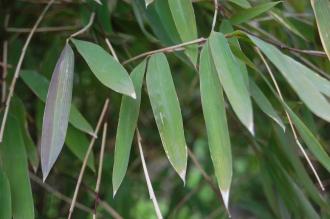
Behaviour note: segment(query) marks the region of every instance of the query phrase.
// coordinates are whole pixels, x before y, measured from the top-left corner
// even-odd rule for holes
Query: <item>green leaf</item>
[[[28,166],[24,143],[23,138],[20,132],[19,133],[20,127],[18,121],[11,115],[9,115],[7,121],[6,129],[4,131],[4,137],[3,141],[0,145],[0,155],[1,165],[2,169],[8,178],[10,186],[11,193],[12,207],[12,212],[13,218],[18,219],[34,219],[34,205],[30,182],[29,179]],[[1,196],[3,195],[1,192]]]
[[[284,130],[285,130],[285,126],[281,118],[280,118],[270,102],[265,95],[253,80],[250,80],[250,84],[249,82],[250,87],[250,91],[251,95],[255,102],[263,112],[269,116],[272,119]]]
[[[314,114],[320,117],[329,122],[330,122],[330,104],[326,99],[320,92],[321,86],[316,83],[318,77],[316,76],[314,72],[309,69],[305,66],[288,56],[284,54],[277,48],[253,36],[248,36],[260,49],[268,58],[279,70],[286,79],[297,94],[300,98]]]
[[[75,128],[71,126],[69,126],[67,130],[66,139],[65,138],[65,143],[68,147],[73,153],[76,157],[83,161],[87,150],[89,145],[89,142],[86,136],[81,132]],[[95,166],[94,155],[95,154],[91,153],[88,158],[87,165],[94,173],[95,170]]]
[[[200,90],[202,103],[203,113],[206,125],[207,133],[209,144],[210,152],[218,183],[226,208],[228,208],[229,195],[232,176],[232,162],[231,147],[226,115],[224,98],[222,92],[222,88],[211,58],[209,53],[208,44],[205,44],[201,52],[200,59],[200,67],[199,71],[200,79]]]
[[[74,71],[74,54],[69,44],[66,44],[56,64],[49,87],[46,102],[43,120],[41,139],[41,164],[43,175],[43,180],[45,180],[49,173],[63,147],[64,143],[69,120],[70,109],[72,96],[73,79]]]
[[[254,7],[240,10],[236,13],[229,19],[230,21],[233,25],[237,25],[242,23],[247,22],[256,17],[270,10],[282,1],[278,1],[276,2],[272,2],[260,4]]]
[[[119,120],[117,130],[115,148],[114,159],[114,163],[112,176],[113,188],[113,194],[115,195],[119,187],[122,182],[127,170],[130,154],[131,147],[138,119],[140,109],[141,97],[141,92],[143,80],[146,69],[146,61],[143,61],[132,71],[131,76],[134,86],[136,90],[137,98],[133,99],[125,96],[122,98],[119,116]]]
[[[131,97],[135,99],[136,96],[133,84],[127,72],[122,65],[118,62],[100,46],[96,44],[89,42],[80,40],[72,39],[72,41],[75,45],[78,51],[82,56],[92,71],[102,84],[115,91]]]
[[[297,129],[299,134],[306,144],[311,152],[324,167],[330,172],[330,157],[316,138],[300,119],[285,103],[284,105],[285,107]]]
[[[187,148],[184,133],[181,111],[180,106],[175,89],[169,65],[167,61],[166,56],[162,53],[151,55],[149,60],[146,78],[147,88],[153,112],[160,135],[164,149],[169,160],[180,177],[185,181],[187,162]]]
[[[324,49],[330,61],[330,22],[329,24],[330,18],[330,4],[329,0],[311,0],[312,7],[314,11],[315,16],[318,28],[321,41]]]
[[[0,218],[3,219],[11,219],[12,217],[11,194],[9,181],[8,179],[4,172],[2,170],[0,165],[0,167],[0,209]]]
[[[197,32],[196,21],[194,11],[191,0],[168,0],[169,5],[174,22],[178,33],[183,43],[184,42],[190,41],[196,39],[197,39]],[[191,46],[187,47],[186,53],[191,60],[193,64],[196,64],[198,55],[198,49],[196,45]]]
[[[251,4],[246,0],[228,0],[231,2],[243,8],[250,8],[251,6]]]
[[[25,84],[29,87],[40,100],[45,103],[49,86],[49,81],[42,75],[34,71],[28,70],[24,70],[26,71],[22,71],[21,76],[20,76],[23,80]],[[76,128],[88,134],[93,135],[94,135],[94,132],[92,127],[89,123],[79,111],[76,107],[75,105],[71,104],[70,115],[69,120],[72,125]]]
[[[285,17],[281,11],[281,10],[274,9],[268,13],[272,16],[273,16],[276,21],[277,21],[290,31],[305,40],[307,40],[306,39],[303,33],[301,33],[299,29],[297,29],[293,23],[288,19]]]
[[[249,92],[244,77],[244,72],[242,72],[238,61],[234,56],[231,51],[228,43],[226,39],[223,34],[219,33],[213,32],[209,39],[209,48],[221,83],[232,107],[238,118],[249,131],[254,135],[253,114],[252,105]]]
[[[12,115],[14,115],[18,121],[20,126],[20,131],[22,134],[23,139],[25,146],[28,158],[33,169],[36,172],[38,168],[39,164],[39,157],[38,153],[37,148],[30,135],[28,128],[27,119],[27,115],[24,104],[18,97],[14,96],[12,100],[11,106],[12,104],[11,111]]]

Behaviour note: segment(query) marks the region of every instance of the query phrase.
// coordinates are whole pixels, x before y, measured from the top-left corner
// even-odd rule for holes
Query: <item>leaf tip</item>
[[[230,195],[229,189],[225,189],[225,190],[220,189],[223,200],[226,208],[229,214],[229,193]]]
[[[135,91],[134,91],[128,95],[134,99],[138,98],[137,97]]]
[[[115,196],[118,190],[116,189],[114,189],[113,192],[113,198],[115,198]]]
[[[184,170],[178,172],[178,173],[184,184],[185,186],[185,180],[186,172],[186,168],[182,169]]]

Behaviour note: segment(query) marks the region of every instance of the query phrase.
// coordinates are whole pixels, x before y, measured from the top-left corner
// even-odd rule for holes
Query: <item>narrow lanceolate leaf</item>
[[[168,0],[169,5],[174,22],[178,33],[182,41],[185,42],[197,39],[197,34],[196,21],[194,11],[191,0]],[[186,53],[191,60],[194,65],[197,62],[198,50],[197,46],[193,45],[194,46],[189,46],[186,52]]]
[[[0,211],[0,218],[3,219],[10,219],[12,218],[12,214],[11,197],[10,186],[9,181],[6,175],[2,170],[0,166],[0,169]]]
[[[213,32],[209,39],[209,48],[221,83],[232,107],[237,116],[246,128],[254,135],[253,114],[252,105],[249,92],[244,77],[237,59],[235,58],[230,49],[228,42],[223,34],[219,33]]]
[[[125,175],[127,170],[131,147],[134,134],[137,124],[138,117],[140,109],[141,96],[141,92],[144,75],[146,68],[146,61],[144,61],[140,64],[132,71],[131,76],[134,86],[136,90],[137,97],[134,99],[124,96],[122,99],[119,116],[119,119],[116,137],[115,149],[114,158],[114,163],[112,176],[113,188],[113,194],[115,195]]]
[[[12,100],[12,103],[11,112],[19,122],[20,130],[16,130],[21,132],[25,146],[27,155],[30,163],[34,171],[36,172],[39,165],[39,156],[36,145],[33,141],[28,129],[27,119],[27,115],[24,104],[18,97],[14,96]]]
[[[29,178],[27,158],[24,146],[24,142],[21,133],[17,130],[20,130],[18,121],[11,115],[9,114],[6,128],[4,132],[4,137],[3,141],[0,145],[0,153],[1,167],[3,171],[8,178],[10,187],[12,204],[12,214],[13,218],[18,219],[35,219],[34,210],[34,205],[30,182]],[[0,197],[4,195],[0,192]],[[2,203],[0,201],[0,206]]]
[[[43,179],[45,180],[56,160],[64,144],[69,118],[72,94],[74,67],[74,54],[69,44],[66,44],[58,60],[54,70],[48,91],[44,113],[41,140],[41,164],[43,175]]]
[[[218,183],[226,208],[228,209],[229,194],[232,177],[232,160],[230,140],[227,123],[224,98],[222,92],[222,88],[209,53],[208,45],[207,43],[201,51],[199,72],[200,78],[200,88],[203,112],[206,125],[208,139],[210,152]]]
[[[65,138],[65,143],[72,152],[79,160],[83,161],[87,150],[89,145],[89,141],[87,137],[83,133],[71,126],[69,126],[67,130],[66,139]],[[87,165],[92,171],[95,171],[95,166],[94,155],[95,154],[91,153],[88,158]]]
[[[310,70],[305,66],[288,56],[284,54],[277,48],[253,36],[248,36],[260,49],[268,58],[279,70],[286,79],[297,94],[300,98],[314,114],[320,117],[329,122],[330,122],[330,105],[324,96],[320,93],[320,89],[321,89],[315,80],[320,79],[314,75],[315,73]]]
[[[21,72],[21,77],[25,83],[34,93],[41,101],[45,103],[46,102],[48,87],[49,89],[49,81],[42,75],[34,71],[26,70]],[[69,119],[70,124],[71,124],[76,128],[88,134],[93,135],[93,128],[76,107],[75,105],[71,104],[70,114]]]
[[[250,8],[251,6],[251,5],[248,0],[228,0],[231,2],[243,8]]]
[[[109,88],[115,91],[131,97],[135,99],[136,96],[133,84],[127,72],[122,65],[118,62],[109,54],[102,48],[98,45],[90,42],[73,39],[75,40],[72,40],[76,47],[78,51],[82,56],[88,65],[99,81]]]
[[[330,172],[330,158],[326,151],[324,149],[322,145],[321,145],[313,134],[305,125],[295,113],[286,105],[285,106],[285,107],[291,118],[301,137],[312,153],[323,166]]]
[[[255,102],[263,112],[276,122],[283,130],[285,130],[285,126],[281,118],[280,118],[270,102],[265,95],[253,80],[250,80],[249,86],[251,95]]]
[[[330,1],[328,0],[311,0],[311,2],[314,12],[316,19],[319,32],[319,33],[323,47],[330,61],[330,22],[329,24],[330,18]]]
[[[260,4],[254,7],[240,10],[229,19],[232,24],[235,25],[243,23],[249,21],[254,18],[270,10],[278,4],[281,2],[279,1],[275,2],[272,2]]]
[[[180,106],[175,89],[169,65],[165,55],[161,53],[152,56],[149,60],[146,78],[147,88],[153,112],[160,135],[164,149],[169,160],[183,181],[185,181],[186,168],[187,164],[187,148],[184,135],[183,124]]]

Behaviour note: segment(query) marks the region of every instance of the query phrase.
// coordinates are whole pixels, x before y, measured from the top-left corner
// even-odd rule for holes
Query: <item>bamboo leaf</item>
[[[235,113],[240,120],[247,129],[254,135],[253,114],[252,105],[249,92],[245,80],[237,59],[235,58],[230,49],[227,41],[223,34],[219,33],[213,32],[209,39],[209,45],[214,64],[222,85],[230,103],[232,106]]]
[[[70,109],[72,94],[74,67],[74,55],[70,46],[66,44],[56,64],[49,87],[47,97],[44,113],[41,140],[41,164],[43,175],[43,180],[45,180],[60,153],[64,143],[69,119]]]
[[[34,71],[26,70],[21,73],[21,77],[26,85],[28,86],[41,101],[45,103],[49,86],[49,81],[42,75]],[[92,127],[76,107],[75,105],[71,104],[70,114],[69,118],[69,122],[76,128],[88,134],[93,135],[94,132]]]
[[[117,130],[115,148],[114,159],[114,163],[112,176],[113,188],[113,194],[115,195],[126,173],[128,165],[130,154],[131,147],[138,119],[140,108],[141,96],[141,92],[143,80],[146,69],[146,61],[143,61],[132,71],[131,76],[134,86],[136,90],[137,98],[133,99],[125,96],[122,99],[119,116],[119,120]]]
[[[330,61],[330,22],[329,24],[330,16],[330,4],[329,0],[311,0],[312,7],[314,12],[318,28],[321,41],[324,49]]]
[[[323,166],[330,172],[330,157],[316,138],[295,113],[285,104],[284,105],[285,107],[297,129],[299,134],[306,144],[309,149],[312,153]]]
[[[249,86],[250,84],[250,89],[251,95],[255,102],[263,112],[269,116],[272,119],[284,130],[285,130],[285,126],[281,118],[280,118],[270,102],[269,101],[265,95],[255,83],[253,80],[250,80]]]
[[[19,122],[20,129],[19,131],[21,132],[26,150],[27,155],[30,163],[34,171],[36,172],[38,168],[39,164],[39,156],[36,145],[33,141],[28,129],[27,119],[27,115],[24,104],[23,103],[18,97],[14,96],[12,100],[12,105],[11,112]]]
[[[235,25],[236,25],[249,21],[254,18],[270,10],[282,1],[278,1],[276,2],[272,2],[260,4],[254,7],[240,10],[229,19],[232,24]]]
[[[191,0],[168,0],[169,5],[174,22],[178,33],[183,43],[184,42],[190,41],[196,39],[197,39],[197,32],[196,21],[194,11]],[[194,45],[192,46],[187,47],[186,53],[191,60],[194,65],[197,61],[198,52],[198,48]]]
[[[115,91],[131,97],[135,99],[136,96],[133,84],[127,72],[122,65],[118,62],[109,54],[102,48],[98,45],[90,42],[80,40],[72,39],[72,40],[76,47],[78,51],[82,56],[92,71],[102,84]]]
[[[246,0],[228,0],[231,2],[243,8],[250,8],[251,6],[251,4]]]
[[[288,56],[284,54],[274,46],[267,43],[253,36],[248,36],[260,49],[268,58],[279,70],[286,79],[297,94],[300,98],[314,114],[327,121],[330,122],[330,105],[324,96],[320,93],[320,89],[325,89],[316,83],[321,80],[315,74],[305,66]]]
[[[0,167],[0,209],[0,218],[3,219],[11,219],[12,217],[11,195],[11,194],[9,181],[7,177]]]
[[[231,147],[226,115],[224,98],[222,92],[222,88],[211,58],[209,53],[208,44],[206,44],[201,51],[199,75],[200,75],[200,88],[203,112],[207,131],[210,152],[218,183],[226,207],[228,210],[228,205],[231,181],[232,179],[232,162]]]
[[[8,115],[7,124],[6,128],[4,132],[4,137],[3,141],[0,145],[0,154],[1,166],[9,181],[11,194],[12,206],[12,214],[13,218],[18,219],[35,219],[34,210],[34,205],[30,182],[29,177],[27,159],[24,143],[21,133],[17,130],[20,130],[19,123],[12,115]],[[2,192],[0,196],[3,196]]]
[[[85,135],[81,132],[79,131],[75,128],[71,126],[69,126],[67,130],[66,139],[65,138],[65,143],[68,147],[73,153],[74,155],[82,161],[84,160],[84,157],[88,148],[89,144],[89,142]],[[95,166],[94,155],[95,154],[91,153],[88,158],[87,165],[94,173],[95,170]]]
[[[170,68],[165,55],[161,53],[151,56],[149,61],[146,79],[148,92],[153,112],[163,145],[167,156],[172,165],[184,182],[185,180],[186,169],[187,163],[187,148],[184,135],[181,111],[171,74]]]

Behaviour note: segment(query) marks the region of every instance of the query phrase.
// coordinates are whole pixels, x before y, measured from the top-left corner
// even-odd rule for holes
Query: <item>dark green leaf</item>
[[[11,194],[9,181],[8,179],[4,172],[2,170],[0,165],[0,167],[0,209],[0,218],[3,219],[11,219],[12,217]]]
[[[137,98],[133,99],[125,96],[122,99],[119,116],[119,120],[117,130],[115,149],[114,158],[114,163],[112,176],[113,186],[113,194],[115,195],[126,173],[130,154],[131,147],[138,119],[140,108],[141,96],[141,92],[143,80],[146,69],[146,61],[143,61],[132,71],[131,76],[134,86],[136,90]]]
[[[23,138],[21,134],[18,130],[21,130],[18,122],[13,116],[9,115],[7,120],[7,124],[6,128],[4,132],[4,137],[3,141],[0,145],[0,157],[2,168],[4,172],[8,178],[10,186],[12,205],[12,212],[13,218],[18,219],[34,219],[34,205],[30,182],[29,178],[27,158],[26,154],[25,149]]]

